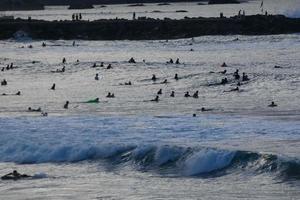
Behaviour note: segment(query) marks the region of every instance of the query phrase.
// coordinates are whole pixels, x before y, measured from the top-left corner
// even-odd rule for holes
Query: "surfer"
[[[226,84],[228,83],[228,79],[226,78],[225,78],[221,80],[221,84],[225,85]]]
[[[177,58],[175,64],[180,64],[179,58]]]
[[[272,101],[270,105],[267,106],[270,107],[277,107],[277,103],[276,105],[274,101]]]
[[[112,65],[110,64],[108,64],[107,69],[111,69],[112,67]]]
[[[249,81],[249,79],[247,75],[243,72],[242,79],[242,81]]]
[[[3,79],[2,83],[1,81],[1,86],[6,86],[7,84],[7,83],[6,79]]]
[[[66,102],[63,107],[64,109],[68,109],[69,101],[66,101]]]
[[[223,64],[222,63],[221,67],[227,67],[227,65],[224,61]]]
[[[21,94],[21,92],[19,91],[14,95],[20,96]]]
[[[156,96],[155,98],[150,101],[153,101],[158,102],[159,100],[159,96]]]
[[[49,89],[54,90],[55,90],[56,84],[54,82],[51,88]]]
[[[155,74],[153,74],[151,79],[152,81],[156,81],[157,79]]]
[[[128,62],[131,63],[136,63],[136,62],[132,56]]]
[[[170,97],[175,97],[175,92],[173,90],[170,95]]]
[[[193,98],[198,98],[199,96],[198,95],[198,91],[197,91],[193,94]]]
[[[239,70],[238,69],[234,72],[233,76],[234,76],[236,80],[240,79]]]
[[[95,80],[99,80],[99,76],[98,73],[96,73]]]
[[[66,58],[64,56],[62,62],[64,65],[66,62]]]
[[[176,72],[174,79],[177,81],[179,80],[178,75]]]
[[[22,178],[26,178],[33,177],[26,174],[21,174],[18,172],[16,171],[18,170],[13,170],[13,172],[11,173],[9,173],[1,177],[2,180],[17,180]]]
[[[190,95],[188,91],[187,91],[184,96],[185,97],[190,97]]]
[[[162,93],[162,89],[159,89],[159,92],[158,90],[157,95],[161,95]]]
[[[239,91],[239,87],[237,87],[230,90],[226,91],[223,92],[228,92]]]

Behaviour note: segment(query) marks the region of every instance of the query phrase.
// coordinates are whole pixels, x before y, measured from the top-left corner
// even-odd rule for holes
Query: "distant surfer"
[[[170,95],[170,97],[175,97],[175,92],[173,90]]]
[[[69,100],[68,102],[67,100],[63,107],[64,109],[68,109],[69,104]]]
[[[198,94],[200,93],[197,91],[193,94],[193,98],[199,98]]]
[[[276,102],[272,101],[271,104],[268,105],[268,107],[277,107],[278,105],[274,103]]]
[[[223,64],[222,63],[221,67],[227,67],[227,65],[224,61]]]
[[[95,78],[95,80],[99,80],[99,75],[100,74],[96,73]]]
[[[188,91],[187,91],[184,96],[185,97],[190,97],[190,95]]]
[[[28,107],[28,111],[31,112],[41,112],[42,111],[40,107],[36,109],[32,109],[31,107]]]
[[[153,74],[151,79],[152,81],[156,81],[157,79],[156,75],[154,74]]]
[[[162,89],[159,89],[159,92],[158,90],[157,95],[161,95],[162,93]]]
[[[177,58],[175,64],[180,64],[179,58]]]
[[[54,90],[55,90],[56,84],[54,82],[51,88],[49,89]]]
[[[156,96],[155,98],[150,101],[158,102],[159,100],[159,96]]]
[[[179,80],[178,75],[176,72],[174,79],[177,81]]]
[[[21,174],[18,172],[16,171],[18,170],[15,170],[11,173],[9,173],[1,177],[2,180],[16,180],[24,178],[28,178],[33,177],[26,174]]]
[[[85,102],[86,103],[99,103],[99,98],[94,98],[96,99],[92,99]]]
[[[136,62],[132,56],[128,62],[131,63],[136,63]]]

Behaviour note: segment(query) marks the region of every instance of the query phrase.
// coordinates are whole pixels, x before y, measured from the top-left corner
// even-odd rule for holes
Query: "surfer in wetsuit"
[[[159,100],[159,96],[156,96],[155,99],[150,100],[153,101],[158,102]]]
[[[175,92],[173,90],[170,95],[170,97],[175,97]]]
[[[64,109],[68,109],[69,101],[66,101],[66,102],[63,107]]]
[[[188,91],[187,91],[184,96],[185,97],[190,97],[190,95]]]
[[[21,178],[25,178],[32,177],[26,174],[21,174],[18,172],[16,171],[18,170],[15,170],[11,173],[9,173],[1,177],[2,180],[7,180],[11,179],[16,180]]]
[[[55,90],[56,84],[54,83],[50,89],[53,90]]]
[[[85,103],[99,103],[99,98],[94,98],[96,99],[89,100]]]
[[[95,80],[99,80],[99,76],[98,73],[96,73]]]
[[[198,95],[198,91],[197,91],[193,94],[193,98],[198,98],[199,96]]]
[[[162,89],[159,89],[159,92],[158,90],[157,95],[161,95],[162,93]]]
[[[177,80],[175,81],[179,80],[178,75],[176,72],[174,79]]]
[[[152,81],[156,81],[157,79],[155,74],[153,74],[151,79]]]
[[[267,106],[270,107],[277,107],[277,103],[276,105],[274,101],[272,101],[270,105]]]

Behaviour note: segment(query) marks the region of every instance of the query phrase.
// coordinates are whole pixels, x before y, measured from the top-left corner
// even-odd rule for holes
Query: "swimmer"
[[[19,91],[14,95],[20,96],[21,94],[21,92]]]
[[[247,75],[243,72],[242,79],[242,81],[249,81],[249,79]]]
[[[110,64],[108,64],[107,69],[111,69],[112,67],[112,65]]]
[[[99,80],[99,77],[98,73],[96,73],[95,78],[95,80]]]

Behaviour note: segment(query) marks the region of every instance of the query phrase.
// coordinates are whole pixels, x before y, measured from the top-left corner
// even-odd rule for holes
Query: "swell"
[[[209,177],[220,176],[232,173],[236,173],[251,172],[251,174],[256,175],[264,173],[268,173],[275,177],[285,180],[293,179],[300,180],[300,161],[294,158],[280,157],[276,155],[244,151],[233,151],[220,149],[201,147],[185,147],[165,145],[156,146],[154,145],[124,145],[120,144],[116,145],[108,144],[106,145],[95,145],[82,147],[78,146],[56,146],[47,148],[42,145],[31,146],[27,145],[11,145],[9,148],[0,148],[0,161],[5,162],[14,162],[20,164],[57,163],[75,163],[85,161],[94,161],[92,162],[104,161],[112,165],[121,165],[126,164],[137,170],[146,171],[150,171],[164,175],[185,176]]]

